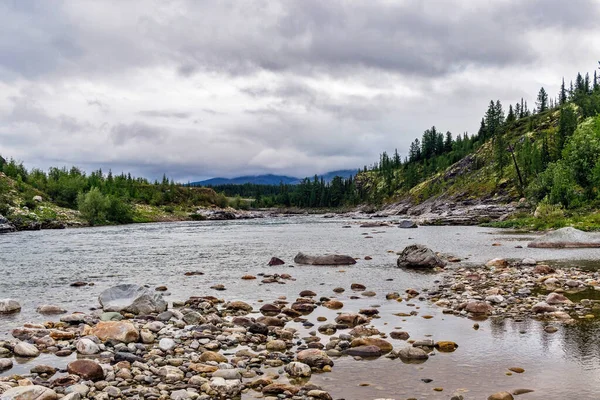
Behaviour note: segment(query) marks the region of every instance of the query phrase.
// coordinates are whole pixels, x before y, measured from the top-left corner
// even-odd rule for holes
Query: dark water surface
[[[312,217],[292,217],[246,221],[152,224],[53,231],[27,232],[0,236],[0,298],[16,298],[24,307],[20,314],[0,317],[0,337],[8,338],[11,329],[26,322],[40,322],[49,319],[34,313],[39,304],[57,304],[71,311],[85,311],[98,306],[97,297],[102,290],[121,282],[147,284],[151,287],[165,284],[169,289],[168,300],[184,300],[193,295],[216,295],[227,300],[242,300],[260,308],[259,300],[271,301],[282,295],[294,300],[302,289],[312,289],[320,296],[332,296],[334,287],[346,287],[346,292],[338,296],[349,312],[378,304],[382,317],[372,322],[384,333],[400,327],[416,339],[452,340],[459,344],[457,351],[450,354],[438,353],[422,365],[404,364],[399,360],[356,361],[349,357],[339,358],[331,373],[313,375],[311,382],[321,385],[335,397],[351,400],[386,398],[448,399],[455,391],[464,391],[466,399],[484,399],[494,391],[528,388],[536,392],[522,395],[518,399],[600,399],[600,330],[594,321],[561,327],[557,333],[546,334],[541,322],[485,321],[477,331],[470,320],[441,314],[441,310],[415,299],[415,307],[385,299],[385,294],[392,291],[404,292],[407,288],[421,289],[432,285],[437,275],[408,272],[395,268],[396,255],[387,251],[400,251],[408,244],[423,243],[440,252],[453,254],[472,263],[482,263],[494,257],[552,260],[569,265],[578,265],[578,260],[588,260],[585,265],[593,266],[600,257],[599,249],[565,250],[527,249],[526,245],[533,235],[506,234],[499,230],[475,227],[424,227],[406,230],[393,227],[359,228],[358,221]],[[290,262],[298,251],[315,254],[342,253],[362,258],[354,267],[265,266],[271,256],[277,256]],[[262,273],[290,273],[296,280],[283,285],[240,280],[241,275]],[[362,283],[377,293],[376,297],[351,300],[350,283]],[[308,317],[313,323],[319,315],[334,320],[336,312],[320,308]],[[26,372],[32,366],[46,361],[39,358],[30,363],[16,365],[9,373]],[[417,309],[419,316],[403,318],[392,315]],[[94,286],[75,288],[68,285],[76,281],[94,282]],[[522,374],[506,375],[508,368],[517,366],[527,370]],[[219,293],[209,288],[216,283],[224,284],[228,290]],[[186,277],[184,272],[202,270],[206,275]],[[403,347],[405,342],[388,339],[397,347]],[[311,329],[300,328],[301,336],[307,336]],[[444,387],[444,392],[433,392],[434,387]],[[432,320],[420,318],[425,314],[433,315]],[[433,379],[431,383],[421,382],[423,378]]]

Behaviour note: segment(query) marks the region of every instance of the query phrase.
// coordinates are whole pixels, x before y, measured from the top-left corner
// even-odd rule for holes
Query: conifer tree
[[[542,87],[539,92],[538,94],[537,101],[537,110],[540,114],[548,109],[548,95],[544,88]]]

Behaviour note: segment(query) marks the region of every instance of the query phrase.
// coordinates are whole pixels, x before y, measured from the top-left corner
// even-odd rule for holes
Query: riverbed
[[[395,267],[398,252],[409,244],[422,243],[439,252],[460,258],[464,264],[475,267],[493,258],[521,259],[526,257],[568,265],[578,265],[581,259],[592,269],[600,258],[600,249],[563,250],[527,249],[527,243],[535,236],[479,227],[420,227],[416,229],[389,227],[360,228],[361,221],[340,218],[324,219],[314,215],[241,221],[165,223],[18,233],[0,236],[0,298],[16,298],[23,308],[20,314],[0,317],[0,338],[9,337],[11,329],[27,322],[41,322],[51,318],[38,315],[34,309],[41,304],[56,304],[69,310],[87,312],[98,305],[97,296],[105,289],[120,283],[146,284],[150,287],[167,286],[166,300],[184,300],[191,296],[214,295],[229,300],[243,300],[258,308],[262,301],[272,301],[283,295],[293,301],[301,290],[311,289],[321,296],[333,296],[335,287],[346,287],[346,292],[336,296],[345,303],[345,312],[378,305],[381,317],[372,322],[380,331],[388,333],[399,326],[415,339],[453,340],[460,346],[453,354],[438,353],[423,364],[415,365],[385,358],[357,361],[349,357],[338,358],[332,372],[312,375],[311,381],[329,391],[334,398],[359,399],[391,398],[448,399],[455,392],[463,392],[466,399],[479,399],[497,391],[527,388],[535,391],[518,397],[522,399],[595,399],[600,387],[600,331],[594,320],[562,327],[554,334],[544,332],[542,323],[535,321],[490,320],[479,322],[481,328],[475,331],[472,320],[442,314],[440,309],[416,298],[413,306],[384,299],[386,293],[431,287],[440,276],[405,271]],[[311,254],[340,253],[360,258],[356,265],[345,267],[291,266],[293,258],[299,251]],[[263,274],[286,273],[295,278],[283,284],[240,280],[244,274],[258,275]],[[348,290],[352,283],[360,283],[378,294],[374,297],[362,297]],[[320,308],[307,318],[316,324],[318,315],[333,320],[336,312]],[[33,360],[5,373],[25,372],[41,360]],[[268,268],[267,263],[272,256],[281,257],[288,265]],[[403,319],[392,314],[417,310],[418,316]],[[508,375],[508,367],[525,368],[525,373]],[[70,287],[75,281],[91,282],[94,286]],[[227,290],[217,292],[209,287],[221,283]],[[184,276],[189,271],[202,271],[204,275]],[[61,364],[69,360],[50,360]],[[427,313],[432,319],[420,318]],[[394,341],[400,348],[404,342]]]

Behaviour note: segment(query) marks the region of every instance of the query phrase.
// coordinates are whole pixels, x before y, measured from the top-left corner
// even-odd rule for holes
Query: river
[[[432,319],[395,317],[394,313],[411,311],[414,307],[385,299],[385,294],[394,291],[402,293],[408,288],[422,289],[433,284],[439,275],[408,272],[395,267],[396,253],[409,244],[422,243],[441,253],[451,254],[473,265],[498,257],[519,259],[527,257],[575,265],[584,259],[587,266],[600,258],[600,249],[563,250],[529,249],[525,245],[535,235],[509,234],[498,229],[475,227],[420,227],[416,229],[401,229],[394,227],[361,228],[358,221],[340,218],[326,219],[316,216],[303,216],[240,221],[166,223],[15,233],[0,236],[0,298],[16,298],[23,306],[20,314],[0,317],[0,338],[9,338],[11,329],[27,322],[41,322],[50,318],[37,315],[34,309],[41,304],[56,304],[69,310],[86,312],[98,306],[97,297],[103,289],[125,282],[168,287],[167,300],[184,300],[193,295],[215,295],[228,300],[243,300],[259,308],[261,301],[272,301],[283,295],[294,300],[303,289],[313,290],[320,296],[332,296],[335,287],[349,288],[351,283],[361,283],[377,293],[377,297],[353,299],[350,289],[337,297],[353,310],[378,305],[381,317],[372,323],[385,333],[401,325],[415,340],[432,336],[435,340],[453,340],[461,346],[453,353],[439,353],[424,364],[414,365],[384,358],[371,361],[357,361],[349,357],[339,358],[331,373],[313,375],[311,381],[329,391],[334,398],[361,399],[390,398],[448,399],[456,391],[465,392],[465,399],[481,399],[496,391],[526,388],[536,390],[518,397],[522,399],[595,399],[600,391],[600,332],[595,321],[561,327],[558,333],[546,334],[540,322],[527,320],[520,322],[491,320],[480,322],[481,329],[474,331],[472,320],[442,314],[437,307],[416,300],[420,313],[432,314]],[[267,266],[268,260],[274,255],[290,263],[299,251],[311,254],[334,253],[348,254],[360,259],[356,265],[347,267]],[[240,276],[286,272],[296,279],[285,284],[261,284],[260,280],[242,281]],[[316,324],[316,316],[335,317],[335,311],[321,309],[308,318]],[[4,374],[28,371],[34,361],[19,365]],[[507,367],[523,367],[526,373],[507,375]],[[74,281],[92,282],[94,286],[70,287]],[[223,284],[227,290],[218,292],[209,288],[215,284]],[[183,276],[187,271],[202,271],[205,275]],[[434,387],[442,387],[444,392],[433,391]]]

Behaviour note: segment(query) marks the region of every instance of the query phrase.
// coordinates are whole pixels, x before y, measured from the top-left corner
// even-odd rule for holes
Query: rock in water
[[[19,342],[14,348],[14,353],[19,356],[24,357],[35,357],[39,356],[40,352],[39,351],[35,345],[25,342]]]
[[[408,229],[413,228],[417,228],[418,226],[414,221],[408,220],[402,220],[398,225],[399,228]]]
[[[600,248],[600,234],[587,233],[571,227],[566,228],[562,228],[542,236],[529,243],[527,247],[534,248]]]
[[[105,311],[110,311],[119,312],[123,311],[135,314],[142,314],[159,313],[167,310],[167,304],[163,299],[162,295],[151,291],[145,287],[132,284],[121,284],[108,289],[102,292],[99,297],[99,302]]]
[[[0,299],[0,314],[10,314],[20,312],[21,308],[21,306],[16,300],[12,299]]]
[[[16,229],[5,217],[0,214],[0,234],[14,232]]]
[[[298,264],[309,265],[352,265],[356,264],[356,260],[353,257],[345,255],[331,255],[311,256],[300,252],[296,256],[293,261]]]
[[[292,362],[286,365],[284,369],[286,373],[293,377],[310,377],[312,373],[310,366],[306,364],[299,362]]]
[[[488,400],[514,400],[514,398],[511,393],[505,392],[498,392],[488,397]]]
[[[268,264],[269,266],[273,266],[284,265],[285,263],[284,261],[279,258],[275,257],[272,257]]]
[[[49,305],[45,304],[38,307],[36,310],[38,313],[46,315],[63,314],[67,312],[67,310],[55,305]]]
[[[416,244],[407,247],[403,250],[398,259],[397,262],[398,267],[423,269],[427,268],[444,267],[445,263],[430,249],[424,245]]]
[[[5,400],[54,400],[58,398],[56,392],[52,390],[42,386],[36,385],[29,385],[27,386],[21,386],[10,389],[4,392],[0,397],[0,399]]]

